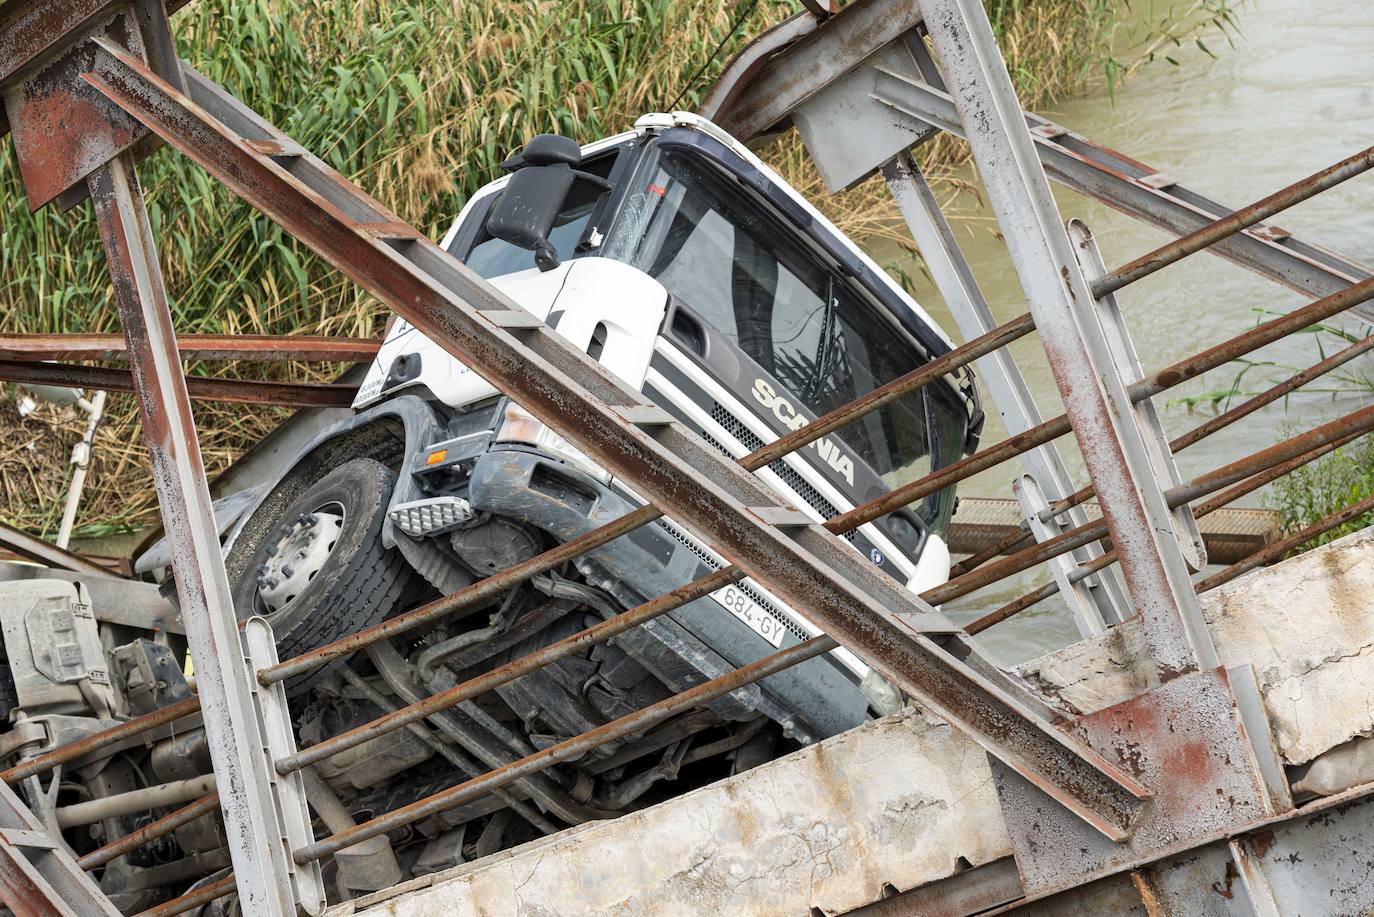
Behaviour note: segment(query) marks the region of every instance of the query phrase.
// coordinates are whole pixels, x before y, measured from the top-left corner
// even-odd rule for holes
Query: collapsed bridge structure
[[[176,56],[166,17],[181,4],[156,0],[9,0],[0,6],[0,94],[31,206],[95,206],[125,341],[33,347],[27,354],[123,354],[129,373],[7,359],[0,377],[132,389],[139,400],[175,578],[181,627],[195,665],[195,692],[77,739],[35,719],[14,765],[0,773],[0,896],[17,914],[119,913],[96,875],[115,860],[218,811],[230,862],[145,914],[185,914],[233,894],[246,914],[322,913],[328,904],[321,864],[437,814],[509,788],[616,739],[639,735],[842,645],[982,756],[996,789],[969,817],[1001,820],[1009,851],[957,878],[905,888],[883,906],[920,914],[1093,907],[1111,913],[1365,913],[1374,908],[1374,885],[1349,880],[1373,829],[1367,782],[1341,787],[1337,798],[1297,804],[1255,670],[1218,649],[1200,596],[1371,509],[1368,499],[1195,582],[1208,557],[1198,520],[1374,429],[1374,408],[1365,407],[1185,481],[1172,455],[1368,351],[1368,337],[1169,441],[1150,399],[1313,324],[1348,312],[1368,321],[1374,278],[1365,267],[1264,223],[1278,212],[1374,166],[1374,148],[1233,212],[1161,173],[1021,110],[982,6],[974,0],[858,0],[837,13],[819,6],[765,33],[729,65],[701,112],[738,141],[795,127],[832,191],[881,171],[966,342],[734,462]],[[284,661],[265,619],[236,615],[190,409],[192,394],[339,406],[332,388],[254,394],[240,383],[185,379],[176,336],[135,167],[147,155],[185,155],[642,496],[648,505],[449,595]],[[364,743],[427,723],[465,702],[747,577],[803,613],[819,633],[573,738],[551,744],[403,806],[347,825],[307,806],[310,767]],[[285,689],[290,680],[397,636],[486,605],[508,589],[666,516],[710,546],[731,564],[478,676],[392,708],[373,721],[298,749]],[[820,523],[783,500],[753,473],[892,401],[975,362],[1011,436]],[[1311,303],[1169,366],[1147,371],[1138,361],[1114,293],[1182,259],[1206,250],[1313,297]],[[1015,493],[1027,525],[957,565],[952,579],[917,596],[881,575],[839,535],[1012,458],[1025,469]],[[77,859],[61,840],[60,773],[196,722],[203,728],[213,769],[188,796],[144,808],[181,807]],[[1118,638],[1130,649],[1130,686],[1096,709],[1067,702],[1048,676],[1002,671],[969,638],[1059,591],[1090,648]],[[997,326],[911,150],[944,131],[967,140],[1030,310]],[[1178,236],[1173,242],[1109,271],[1086,225],[1063,222],[1048,189],[1051,177]],[[961,629],[937,610],[941,604],[1044,562],[1054,582]],[[1067,411],[1046,421],[1038,412],[1006,345],[1033,334],[1039,338]],[[199,342],[210,355],[338,355],[329,343]],[[12,537],[17,549],[91,579],[109,572],[77,556]],[[1209,884],[1177,879],[1181,857],[1240,882],[1220,903]],[[1074,489],[1055,441],[1072,434],[1092,484]],[[1264,857],[1278,835],[1289,858]]]

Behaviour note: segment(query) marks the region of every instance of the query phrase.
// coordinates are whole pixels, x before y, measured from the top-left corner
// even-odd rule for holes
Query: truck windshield
[[[781,383],[815,415],[824,414],[926,362],[922,351],[862,290],[831,267],[747,191],[689,155],[667,150],[649,158],[636,177],[606,251],[650,274]],[[896,400],[838,433],[891,488],[916,478],[938,466],[959,457],[965,413],[956,398],[917,391]],[[940,516],[938,499],[928,507]],[[948,443],[960,440],[951,456]]]

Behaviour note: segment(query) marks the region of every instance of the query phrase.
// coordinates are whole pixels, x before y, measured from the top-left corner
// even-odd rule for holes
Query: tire
[[[234,604],[240,618],[260,613],[273,625],[279,657],[285,660],[382,621],[398,609],[410,585],[411,571],[398,550],[384,548],[380,534],[398,476],[383,464],[371,458],[355,458],[330,471],[271,521],[234,587]],[[343,516],[339,525],[324,532],[325,539],[333,539],[326,558],[311,567],[313,574],[296,595],[274,609],[264,604],[258,578],[266,563],[282,564],[277,555],[280,545],[300,518],[318,512]],[[347,662],[343,657],[285,682],[288,696],[302,695],[321,679]]]

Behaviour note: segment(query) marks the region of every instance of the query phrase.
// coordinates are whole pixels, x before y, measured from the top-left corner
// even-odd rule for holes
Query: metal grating
[[[767,466],[768,470],[779,476],[787,486],[797,493],[826,520],[840,514],[839,510],[782,458]],[[727,409],[714,401],[710,418],[752,453],[764,445],[763,441]],[[702,435],[712,445],[730,457],[735,458],[725,446],[703,429]],[[840,536],[852,542],[856,532],[850,531]]]
[[[809,639],[812,635],[803,631],[798,625],[777,609],[776,605],[748,585],[741,582],[734,587],[743,592],[786,629],[791,634],[802,640]],[[721,564],[708,555],[699,545],[678,528],[665,520],[659,519],[657,524],[682,545],[687,548],[703,563],[713,570],[720,570]]]

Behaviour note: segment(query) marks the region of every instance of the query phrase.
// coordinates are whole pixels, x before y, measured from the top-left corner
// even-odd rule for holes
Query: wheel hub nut
[[[279,611],[295,599],[324,567],[339,537],[344,519],[341,513],[318,511],[299,515],[295,522],[281,525],[277,542],[267,547],[265,560],[260,568],[256,583],[259,598],[270,614]]]

